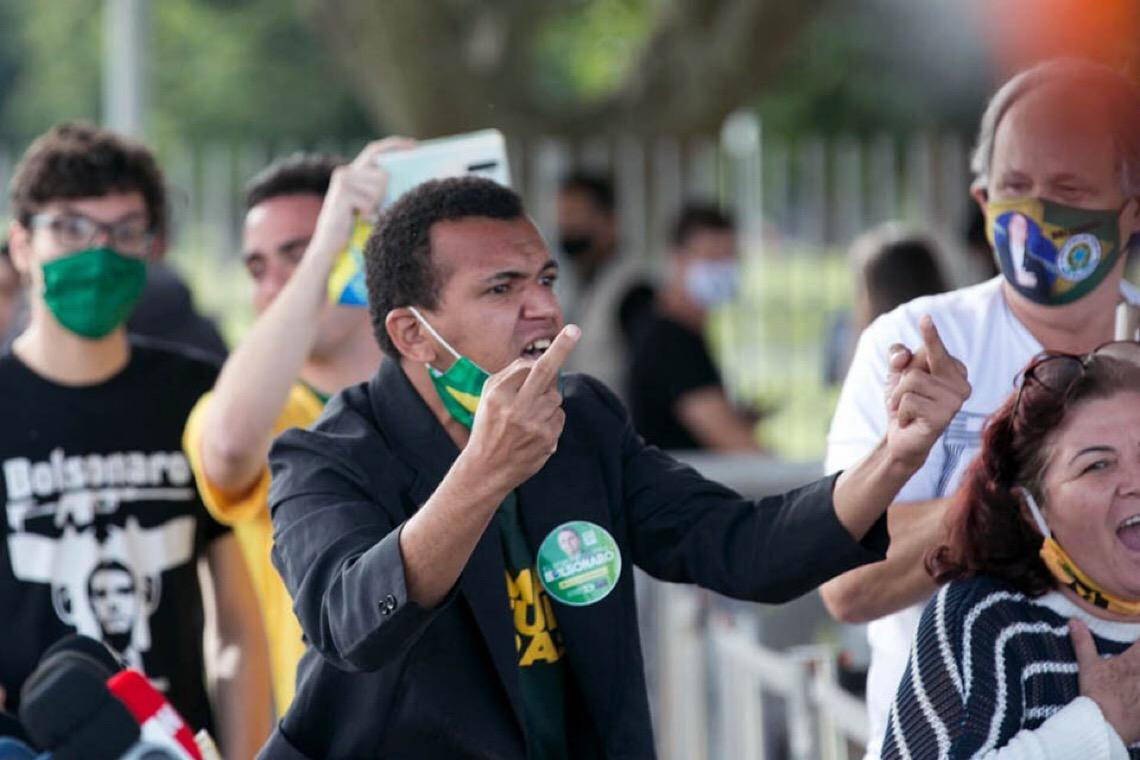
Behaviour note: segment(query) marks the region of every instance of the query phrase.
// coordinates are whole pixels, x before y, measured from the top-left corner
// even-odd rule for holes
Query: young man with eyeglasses
[[[1138,292],[1122,279],[1127,256],[1140,230],[1140,90],[1112,69],[1089,62],[1071,60],[1045,62],[1014,77],[993,96],[983,116],[973,163],[975,178],[971,192],[985,215],[987,233],[1002,275],[978,285],[915,300],[877,319],[861,336],[830,430],[826,466],[829,471],[849,465],[870,450],[887,422],[879,404],[891,345],[913,343],[919,316],[931,313],[950,353],[966,364],[973,391],[921,469],[908,483],[887,513],[892,540],[886,561],[846,573],[820,588],[832,616],[846,622],[867,623],[871,657],[867,691],[871,739],[867,757],[877,757],[882,737],[893,729],[886,724],[923,607],[936,589],[922,562],[926,551],[944,543],[943,520],[965,470],[979,449],[983,422],[1011,392],[1018,372],[1043,349],[1081,355],[1114,338],[1115,309],[1121,301],[1138,302]],[[911,360],[920,364],[927,359],[918,354]]]
[[[0,629],[0,684],[14,712],[21,686],[48,645],[73,630],[100,639],[107,633],[96,615],[91,580],[97,568],[113,566],[130,575],[131,603],[116,624],[116,647],[128,665],[143,671],[193,727],[217,730],[226,757],[250,758],[269,730],[270,704],[264,638],[254,596],[234,535],[206,514],[179,441],[192,404],[213,384],[218,368],[199,356],[127,337],[124,322],[140,293],[156,240],[164,233],[166,206],[162,175],[146,147],[94,126],[64,123],[38,138],[24,155],[12,181],[13,222],[8,235],[12,260],[28,288],[31,319],[0,362],[0,485],[6,517],[0,532],[0,607],[6,618]],[[212,702],[206,690],[205,605],[198,565],[208,568],[217,613],[211,616],[218,656],[216,697]]]

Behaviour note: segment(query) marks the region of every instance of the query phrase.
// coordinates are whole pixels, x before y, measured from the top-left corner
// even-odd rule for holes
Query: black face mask
[[[560,242],[561,249],[566,256],[571,260],[579,258],[582,254],[589,250],[593,247],[594,243],[593,237],[587,234],[579,235],[562,236]]]

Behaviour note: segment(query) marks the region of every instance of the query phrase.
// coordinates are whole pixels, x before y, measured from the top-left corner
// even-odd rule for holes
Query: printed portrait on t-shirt
[[[145,656],[152,646],[152,617],[162,600],[162,573],[191,562],[194,554],[196,525],[194,517],[184,514],[152,521],[145,528],[143,522],[155,502],[184,501],[195,498],[189,469],[181,453],[90,455],[70,458],[57,448],[44,463],[13,457],[3,462],[8,529],[7,544],[13,574],[17,580],[49,585],[52,607],[60,621],[78,632],[102,640],[130,666],[146,673]]]

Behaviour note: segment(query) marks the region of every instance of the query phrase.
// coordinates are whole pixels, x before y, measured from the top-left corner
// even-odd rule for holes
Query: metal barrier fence
[[[777,608],[733,602],[692,587],[657,582],[639,572],[638,579],[643,641],[659,752],[663,760],[719,760],[723,758],[759,760],[845,760],[860,757],[868,739],[865,702],[839,686],[835,646],[805,639],[785,648],[774,643],[782,629],[808,630],[804,620],[826,628],[834,626],[818,605],[794,604]],[[752,498],[785,490],[817,477],[821,470],[817,463],[790,464],[766,457],[684,453],[677,456],[708,476]]]
[[[869,738],[865,702],[839,685],[836,666],[837,648],[826,644],[805,644],[781,651],[761,643],[747,611],[728,616],[707,615],[708,596],[698,589],[658,583],[639,573],[643,596],[653,599],[642,607],[643,634],[659,755],[664,760],[718,760],[722,758],[746,758],[756,760],[847,760],[860,757]],[[657,587],[645,592],[644,585]],[[779,614],[771,622],[779,623]]]

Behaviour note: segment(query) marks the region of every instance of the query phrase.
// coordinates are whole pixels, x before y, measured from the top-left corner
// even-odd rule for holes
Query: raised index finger
[[[945,347],[930,315],[924,315],[919,324],[926,356],[927,366],[931,375],[944,375],[958,371],[956,366]]]
[[[535,362],[520,391],[520,395],[527,394],[535,398],[545,392],[556,379],[559,371],[571,351],[576,344],[580,336],[580,329],[575,325],[571,324],[563,327],[550,346]]]

